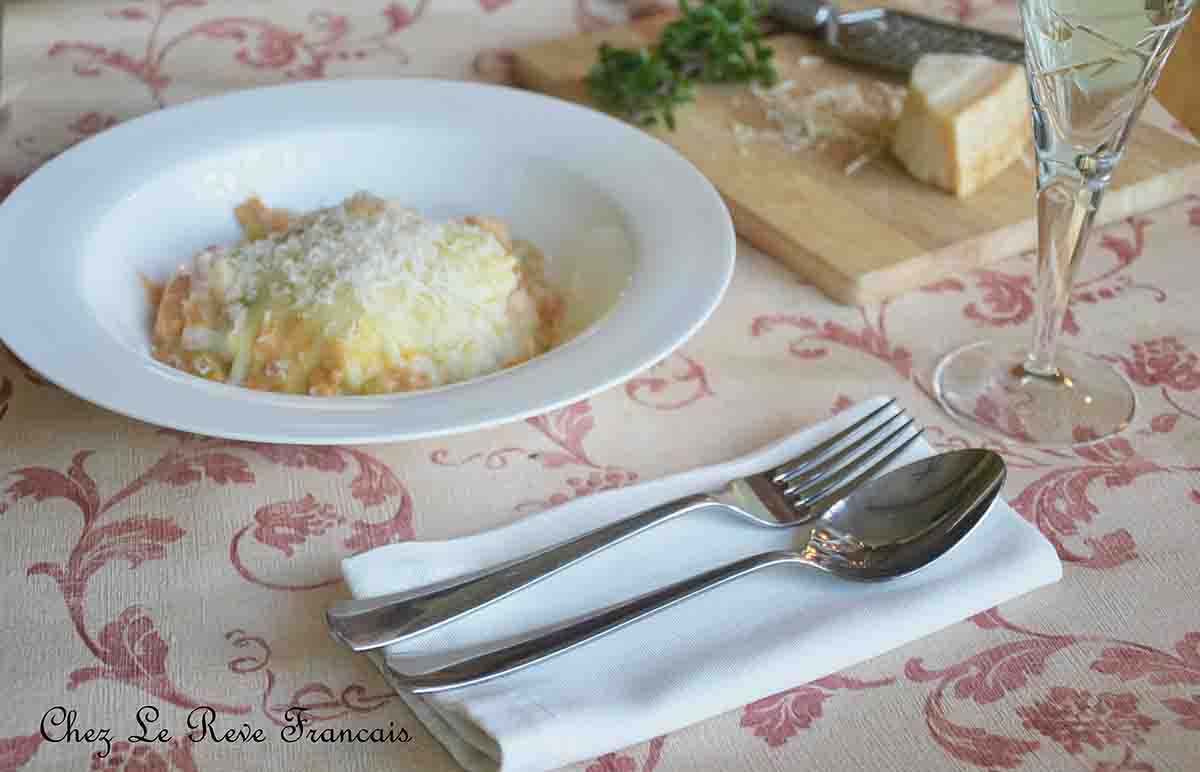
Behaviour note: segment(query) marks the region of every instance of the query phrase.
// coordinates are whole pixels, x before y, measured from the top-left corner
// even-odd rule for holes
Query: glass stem
[[[1055,364],[1056,344],[1069,303],[1074,276],[1086,245],[1093,221],[1111,172],[1111,165],[1101,175],[1087,175],[1075,171],[1047,173],[1049,164],[1040,164],[1037,199],[1038,239],[1038,259],[1033,341],[1023,368],[1029,375],[1058,379],[1061,375]]]

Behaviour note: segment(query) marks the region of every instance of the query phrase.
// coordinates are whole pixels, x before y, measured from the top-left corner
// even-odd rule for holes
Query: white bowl
[[[0,337],[23,360],[60,386],[104,408],[159,425],[221,437],[271,442],[329,444],[393,441],[471,430],[546,412],[621,382],[667,355],[695,332],[718,303],[732,275],[736,240],[727,210],[715,190],[694,167],[661,141],[606,115],[566,102],[509,88],[448,81],[408,79],[385,81],[319,81],[233,93],[157,112],[115,127],[62,154],[34,173],[0,207]],[[495,215],[549,255],[551,278],[566,292],[574,339],[527,363],[489,376],[428,391],[368,397],[313,397],[270,394],[206,381],[165,366],[150,357],[151,313],[138,274],[162,281],[205,245],[233,242],[240,236],[231,210],[254,193],[270,206],[305,209],[334,204],[359,189],[391,198],[437,218],[475,213]]]

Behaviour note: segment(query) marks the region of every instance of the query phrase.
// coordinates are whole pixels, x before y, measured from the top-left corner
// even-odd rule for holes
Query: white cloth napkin
[[[635,744],[866,660],[1060,578],[1061,566],[1052,546],[1000,499],[980,524],[961,544],[923,572],[882,584],[853,584],[798,566],[777,567],[745,577],[537,666],[476,686],[424,696],[398,693],[453,756],[470,772],[528,772],[551,769]],[[420,672],[432,661],[450,661],[467,650],[490,645],[630,597],[745,555],[792,546],[792,533],[764,529],[711,509],[691,514],[614,547],[487,609],[386,651],[386,658],[401,672]],[[412,589],[517,557],[634,512],[780,464],[883,403],[881,398],[861,403],[831,419],[741,459],[571,501],[493,531],[444,542],[409,542],[385,546],[345,560],[341,568],[356,598]],[[908,463],[933,452],[919,440],[896,463]]]

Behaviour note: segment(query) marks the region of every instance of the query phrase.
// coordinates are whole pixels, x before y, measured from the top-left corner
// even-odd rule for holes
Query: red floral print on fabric
[[[25,766],[33,757],[44,740],[39,732],[32,735],[0,738],[0,772],[15,772]]]
[[[1200,633],[1192,632],[1187,634],[1176,644],[1174,654],[1143,646],[1126,644],[1104,649],[1101,657],[1092,663],[1091,670],[1115,676],[1125,682],[1146,678],[1152,684],[1161,686],[1179,684],[1200,685]]]
[[[804,333],[788,342],[788,350],[793,356],[805,360],[821,359],[829,355],[829,349],[821,343],[832,343],[873,357],[889,365],[906,380],[912,376],[912,355],[908,347],[891,343],[886,326],[887,302],[878,306],[875,318],[871,320],[865,307],[859,309],[863,325],[856,331],[841,323],[830,321],[821,322],[806,316],[791,314],[780,314],[756,316],[751,323],[751,337],[761,337],[777,330],[797,329]]]
[[[780,747],[800,731],[808,728],[818,719],[822,717],[824,703],[832,697],[835,690],[853,690],[858,691],[877,688],[893,684],[896,680],[892,677],[871,681],[864,681],[836,674],[802,685],[756,701],[744,707],[739,725],[752,730],[754,735],[763,739],[769,747]]]
[[[240,575],[248,581],[274,590],[305,591],[329,586],[340,582],[340,574],[302,583],[273,581],[251,567],[252,559],[243,554],[245,536],[249,533],[257,543],[273,548],[289,559],[296,556],[295,547],[328,532],[349,529],[349,535],[340,542],[343,549],[353,553],[412,537],[411,525],[412,505],[407,491],[388,466],[366,452],[348,448],[318,448],[299,446],[280,446],[252,443],[233,443],[233,447],[246,448],[284,467],[307,468],[339,474],[356,467],[357,473],[350,483],[351,497],[367,510],[396,506],[389,518],[377,522],[365,519],[351,519],[307,494],[299,500],[276,502],[256,510],[253,523],[236,531],[230,545],[230,560]]]
[[[1021,766],[1025,756],[1043,747],[1038,740],[994,734],[983,727],[963,725],[949,719],[953,700],[969,700],[978,704],[993,704],[1033,685],[1051,673],[1051,661],[1061,653],[1082,647],[1100,647],[1099,657],[1092,662],[1091,670],[1128,682],[1144,678],[1156,687],[1169,687],[1184,683],[1200,683],[1200,633],[1189,633],[1176,646],[1175,654],[1137,643],[1096,636],[1051,634],[1024,628],[1009,621],[994,608],[971,617],[970,621],[981,630],[1015,634],[1020,638],[988,648],[957,664],[938,671],[926,669],[919,657],[909,661],[904,669],[910,681],[936,683],[936,688],[926,699],[925,714],[932,738],[955,758],[988,769],[1012,769]],[[1134,758],[1132,748],[1147,744],[1147,734],[1164,722],[1142,709],[1142,698],[1128,691],[1093,691],[1051,683],[1041,697],[1014,707],[1025,728],[1033,735],[1051,739],[1067,753],[1078,756],[1088,751],[1106,751],[1113,747],[1124,749],[1120,759],[1095,760],[1095,769],[1130,771],[1155,768]],[[1183,698],[1169,697],[1160,702],[1183,721],[1191,717],[1191,704]]]
[[[1130,380],[1141,386],[1160,386],[1181,391],[1193,391],[1200,388],[1200,357],[1173,335],[1132,344],[1130,357],[1122,355],[1114,358],[1122,367]]]
[[[764,739],[767,745],[774,747],[782,745],[799,731],[805,729],[822,716],[824,702],[832,695],[818,688],[807,686],[801,686],[754,702],[745,707],[738,725],[752,730],[755,735]]]
[[[110,753],[102,758],[97,753],[93,755],[90,768],[93,772],[192,772],[198,772],[198,767],[193,757],[194,742],[185,738],[174,738],[161,745],[152,745],[144,743],[132,744],[126,741],[118,741],[113,743]]]
[[[50,58],[71,57],[74,75],[90,78],[101,76],[106,70],[120,72],[143,84],[158,107],[167,105],[166,92],[173,82],[167,66],[172,53],[186,43],[231,41],[235,44],[234,59],[244,66],[259,70],[278,71],[287,79],[325,78],[330,62],[363,59],[386,52],[406,64],[408,55],[392,46],[391,38],[410,26],[426,12],[430,0],[419,0],[413,8],[394,2],[381,7],[382,31],[353,39],[348,16],[324,10],[313,10],[308,17],[309,31],[297,31],[263,17],[220,17],[198,22],[165,39],[162,34],[168,18],[182,11],[200,12],[208,7],[208,0],[156,0],[152,10],[131,6],[109,13],[114,21],[142,25],[146,31],[145,49],[135,52],[90,41],[62,40],[51,45],[47,53]]]
[[[676,353],[655,365],[650,370],[629,380],[624,387],[626,395],[635,402],[662,411],[679,410],[713,395],[705,367],[693,358],[681,353]]]
[[[45,163],[61,153],[90,137],[103,132],[119,123],[121,119],[111,114],[93,110],[81,114],[65,125],[69,134],[64,142],[60,133],[41,131],[16,137],[13,144],[38,165]],[[4,177],[0,175],[0,203],[6,196]],[[18,184],[24,178],[14,177],[12,179]]]
[[[1200,391],[1200,357],[1175,336],[1164,336],[1159,338],[1130,344],[1131,355],[1106,356],[1107,360],[1119,366],[1136,385],[1147,387],[1158,387],[1161,398],[1181,414],[1200,422],[1200,410],[1195,406],[1185,406],[1178,395]]]
[[[322,682],[308,682],[293,691],[283,700],[274,693],[280,676],[269,666],[274,651],[264,637],[252,635],[241,628],[227,631],[225,638],[234,648],[246,650],[230,660],[227,665],[230,671],[239,675],[262,674],[264,681],[260,702],[260,707],[264,715],[277,726],[285,726],[289,723],[286,714],[289,708],[299,707],[305,709],[304,721],[316,723],[334,720],[350,715],[371,713],[397,700],[399,696],[384,684],[372,690],[359,683],[352,683],[338,690]]]
[[[1189,698],[1173,698],[1163,700],[1163,704],[1179,717],[1177,723],[1185,729],[1193,731],[1200,731],[1200,693]]]
[[[1032,442],[1032,438],[1028,431],[1016,405],[1007,402],[1002,406],[997,404],[995,400],[985,394],[981,394],[977,397],[973,412],[974,418],[979,421],[982,425],[998,429],[1004,434],[1025,442]]]
[[[94,111],[83,114],[67,126],[74,132],[84,137],[95,135],[118,124],[120,120],[115,116]]]
[[[653,772],[661,761],[663,748],[667,736],[660,736],[649,741],[646,747],[646,754],[640,766],[635,759],[623,753],[610,753],[599,757],[586,767],[586,772]]]
[[[1156,772],[1155,768],[1151,764],[1144,762],[1140,762],[1133,758],[1133,752],[1132,748],[1127,748],[1123,757],[1121,760],[1113,762],[1104,761],[1098,762],[1094,768],[1094,772]]]
[[[76,633],[101,665],[77,668],[68,675],[68,690],[101,679],[127,684],[182,708],[205,704],[220,712],[245,713],[250,707],[192,698],[172,682],[167,665],[170,644],[159,632],[150,613],[138,605],[128,606],[94,635],[88,626],[85,611],[89,581],[103,568],[121,561],[131,572],[146,563],[166,559],[170,548],[187,534],[172,518],[135,515],[117,521],[108,516],[150,486],[255,485],[256,479],[248,463],[236,453],[249,451],[282,466],[340,472],[351,468],[346,459],[353,460],[358,472],[350,483],[351,497],[368,509],[399,502],[393,515],[381,522],[340,517],[308,496],[295,503],[260,509],[253,525],[236,532],[230,551],[232,563],[245,578],[273,589],[298,590],[322,587],[340,580],[336,577],[298,585],[270,583],[251,571],[238,551],[241,538],[253,528],[258,541],[291,558],[293,547],[333,526],[350,528],[342,546],[349,550],[365,549],[398,539],[411,538],[411,502],[406,491],[388,467],[361,450],[281,447],[201,438],[176,432],[180,447],[164,454],[138,477],[106,499],[85,467],[92,451],[78,451],[65,473],[44,466],[15,469],[0,512],[26,499],[36,502],[58,499],[69,501],[83,516],[83,528],[65,563],[40,562],[28,567],[27,576],[51,576],[61,591]]]
[[[1055,687],[1050,689],[1045,699],[1017,708],[1018,715],[1023,719],[1025,727],[1057,742],[1073,755],[1081,753],[1085,744],[1099,750],[1111,745],[1143,745],[1145,741],[1143,735],[1160,722],[1138,712],[1138,697],[1131,693],[1102,693],[1094,696],[1088,691],[1062,687]]]
[[[1048,469],[1010,501],[1015,510],[1036,526],[1055,546],[1061,559],[1077,565],[1095,569],[1113,568],[1136,558],[1136,547],[1133,536],[1124,527],[1096,536],[1084,535],[1083,528],[1093,524],[1101,508],[1095,503],[1094,483],[1103,482],[1104,489],[1123,488],[1150,474],[1194,473],[1200,470],[1200,466],[1184,465],[1160,466],[1135,450],[1130,437],[1121,436],[1064,450],[1046,448],[1017,451],[999,442],[991,447],[1019,467],[1033,470]],[[1176,414],[1161,414],[1151,419],[1143,435],[1166,434],[1174,430],[1180,417]],[[936,442],[942,448],[966,447],[972,444],[964,438],[948,437]],[[1081,539],[1085,549],[1070,544]],[[1089,438],[1081,434],[1076,438],[1085,441]],[[1086,463],[1063,463],[1080,460]]]
[[[549,470],[582,467],[585,476],[572,475],[565,480],[566,490],[553,493],[544,499],[528,499],[517,503],[516,509],[522,512],[538,510],[564,503],[578,497],[634,483],[639,479],[637,473],[618,466],[601,464],[591,458],[585,447],[586,438],[596,424],[589,400],[583,400],[550,413],[526,419],[525,423],[551,442],[552,449],[533,450],[522,447],[505,447],[489,451],[473,453],[460,460],[453,460],[448,449],[442,448],[434,450],[430,455],[431,463],[443,466],[461,466],[481,460],[488,470],[505,469],[514,458],[523,458]]]
[[[4,490],[10,505],[25,499],[40,502],[63,498],[77,508],[83,517],[83,529],[65,565],[41,561],[28,567],[27,576],[51,576],[62,593],[74,629],[88,650],[103,665],[78,668],[70,673],[67,684],[69,691],[100,678],[126,684],[183,708],[206,704],[221,712],[242,713],[249,707],[197,700],[176,687],[167,672],[168,643],[159,635],[150,616],[137,605],[128,607],[93,636],[87,625],[85,611],[87,583],[100,569],[116,561],[125,561],[129,570],[135,570],[146,562],[164,559],[168,545],[178,542],[185,533],[172,519],[137,516],[100,525],[99,521],[117,505],[131,495],[134,488],[146,485],[151,477],[145,476],[107,500],[102,500],[98,486],[84,467],[91,451],[76,452],[66,473],[41,466],[16,469],[16,480]]]
[[[1127,438],[1117,437],[1103,442],[1075,447],[1074,452],[1085,464],[1057,468],[1027,486],[1011,502],[1014,509],[1037,527],[1055,546],[1063,560],[1092,568],[1112,568],[1133,559],[1137,553],[1132,536],[1126,529],[1120,528],[1099,536],[1084,537],[1083,542],[1090,549],[1090,554],[1068,546],[1067,540],[1078,535],[1081,526],[1091,524],[1100,511],[1089,490],[1093,482],[1102,482],[1106,488],[1126,487],[1144,475],[1168,470],[1137,454]]]
[[[1143,217],[1132,217],[1122,221],[1132,232],[1132,238],[1109,232],[1100,236],[1099,247],[1114,258],[1113,266],[1096,276],[1076,281],[1062,323],[1063,334],[1078,336],[1081,331],[1073,306],[1099,303],[1115,299],[1132,290],[1140,290],[1150,294],[1157,304],[1166,301],[1166,292],[1156,286],[1135,282],[1126,270],[1144,253],[1147,227],[1154,221]],[[1034,278],[1026,273],[1015,274],[993,269],[975,271],[977,289],[984,291],[979,302],[970,302],[963,309],[963,316],[982,325],[996,328],[1023,325],[1032,317],[1034,305]]]
[[[1075,639],[1064,636],[1046,636],[1006,644],[989,648],[958,664],[942,670],[927,670],[919,658],[912,659],[905,666],[905,675],[914,682],[936,682],[937,686],[925,701],[924,713],[932,738],[948,753],[955,758],[978,766],[1011,769],[1020,765],[1022,758],[1040,747],[1037,741],[997,734],[980,727],[970,727],[954,722],[948,716],[947,689],[955,699],[968,699],[980,705],[995,703],[1011,691],[1025,686],[1031,676],[1039,676],[1045,672],[1049,658],[1072,645]]]
[[[590,403],[585,400],[558,411],[528,419],[527,423],[535,428],[556,446],[559,450],[542,453],[534,453],[531,457],[547,468],[578,466],[589,468],[585,477],[572,476],[566,479],[568,490],[551,494],[547,499],[522,501],[516,506],[519,511],[530,511],[564,503],[569,500],[601,491],[631,484],[639,479],[636,473],[617,466],[599,464],[591,459],[584,447],[585,438],[594,428],[594,419],[590,411]]]
[[[288,557],[294,556],[294,546],[302,544],[311,536],[322,536],[330,527],[345,524],[346,518],[337,514],[332,505],[320,503],[310,494],[306,494],[301,500],[286,502],[280,502],[262,507],[255,514],[256,525],[253,531],[254,538],[260,542],[278,549]]]
[[[1033,278],[1025,274],[1013,275],[994,270],[981,270],[976,273],[976,286],[984,292],[981,301],[986,310],[974,301],[963,308],[963,315],[967,318],[990,327],[1018,326],[1028,321],[1033,312]],[[1078,328],[1068,310],[1064,323],[1064,333],[1077,334]]]

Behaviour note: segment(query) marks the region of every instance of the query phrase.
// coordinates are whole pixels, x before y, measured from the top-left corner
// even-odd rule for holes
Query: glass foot
[[[934,388],[939,402],[956,418],[1024,443],[1043,445],[1067,445],[1094,441],[1122,431],[1130,424],[1135,408],[1135,396],[1130,386],[1120,374],[1106,363],[1092,356],[1061,348],[1056,352],[1059,376],[1039,376],[1025,372],[1026,347],[1000,345],[985,341],[966,346],[950,354],[939,363],[934,375]]]

